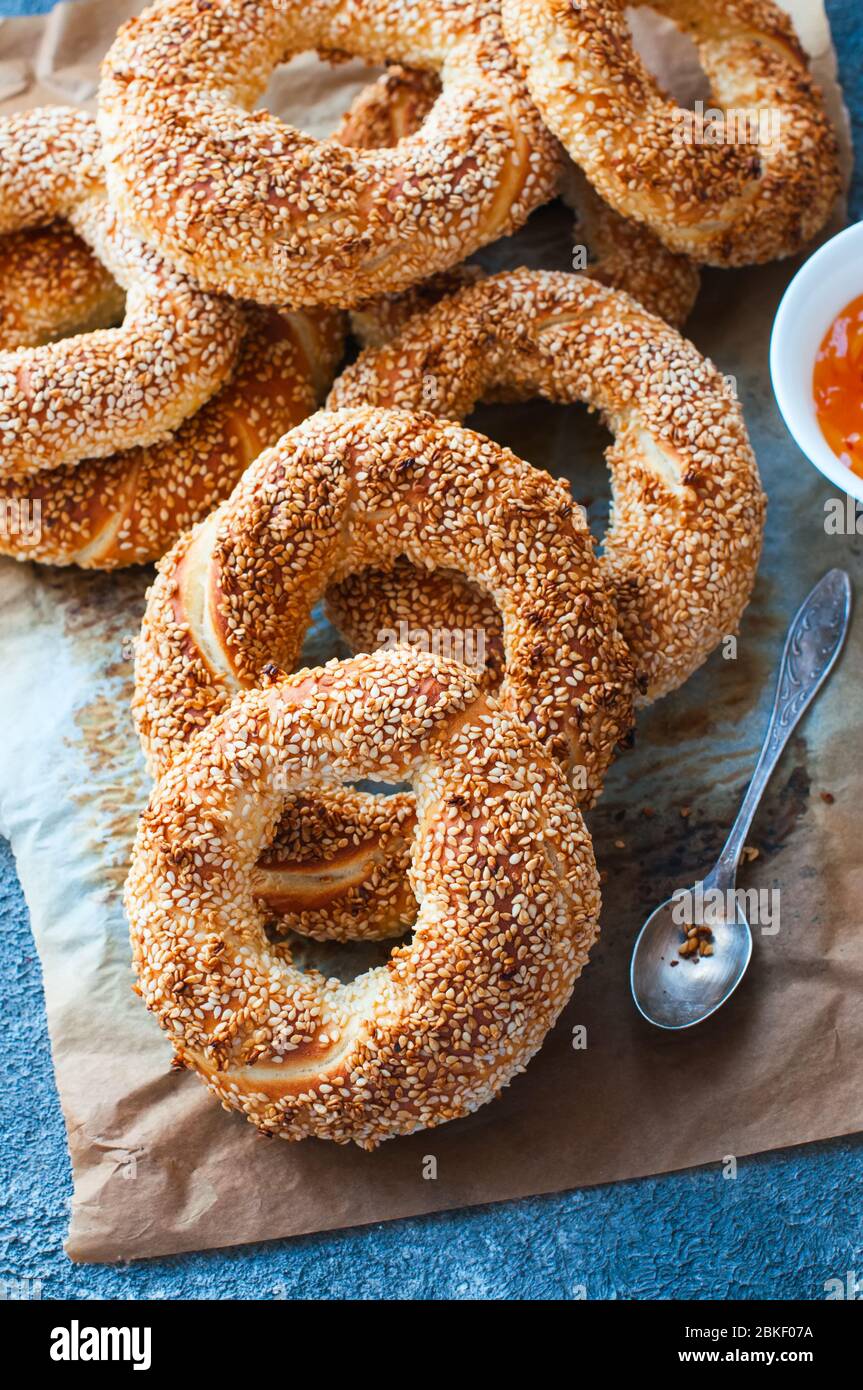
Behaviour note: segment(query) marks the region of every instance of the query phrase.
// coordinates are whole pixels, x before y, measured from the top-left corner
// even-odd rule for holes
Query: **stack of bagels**
[[[796,253],[825,225],[840,190],[836,141],[790,21],[771,0],[653,0],[696,44],[718,108],[771,113],[747,141],[709,139],[703,117],[678,110],[641,63],[619,0],[161,0],[121,29],[103,64],[97,118],[69,108],[31,110],[0,124],[0,503],[39,505],[38,530],[3,527],[0,549],[23,560],[105,569],[159,560],[137,648],[134,718],[156,786],[141,821],[126,892],[139,994],[169,1035],[175,1058],[267,1135],[352,1141],[364,1147],[473,1112],[525,1067],[564,1008],[598,931],[599,879],[583,816],[632,727],[635,707],[677,688],[739,624],[759,563],[765,500],[734,386],[678,332],[698,292],[700,266],[748,265]],[[481,400],[584,402],[609,426],[613,510],[600,555],[569,487],[461,423]],[[277,64],[308,50],[385,66],[328,140],[316,140],[256,107]],[[466,258],[521,227],[534,210],[560,194],[574,209],[593,258],[585,274],[523,269],[488,276]],[[294,964],[296,940],[395,939],[388,963],[346,983]],[[321,600],[357,656],[295,672],[312,608]],[[471,666],[435,653],[435,633],[481,632],[484,661]],[[411,787],[383,797],[356,788],[363,778]]]

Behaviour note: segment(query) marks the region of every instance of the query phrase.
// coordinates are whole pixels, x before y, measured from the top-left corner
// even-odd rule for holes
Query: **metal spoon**
[[[644,923],[633,949],[630,975],[632,996],[643,1017],[660,1028],[676,1030],[693,1026],[713,1014],[737,988],[749,964],[753,947],[752,931],[734,891],[741,852],[761,797],[792,731],[833,668],[844,643],[851,613],[851,587],[847,573],[834,568],[821,579],[801,606],[790,625],[782,657],[773,709],[755,771],[732,829],[718,861],[701,882],[703,894],[718,888],[731,911],[717,910],[708,922],[713,934],[712,953],[693,960],[678,955],[684,940],[679,899],[671,898],[655,910]],[[699,885],[692,886],[690,904]]]

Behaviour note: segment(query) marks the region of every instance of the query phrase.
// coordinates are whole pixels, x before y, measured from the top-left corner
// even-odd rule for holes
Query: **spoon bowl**
[[[647,1021],[665,1029],[678,1030],[690,1027],[708,1017],[724,1004],[740,983],[751,959],[753,947],[751,928],[737,902],[728,903],[733,912],[724,914],[722,920],[710,919],[712,955],[681,957],[678,952],[685,939],[685,930],[680,921],[679,901],[672,897],[659,906],[646,920],[636,941],[631,962],[631,988],[636,1005]]]

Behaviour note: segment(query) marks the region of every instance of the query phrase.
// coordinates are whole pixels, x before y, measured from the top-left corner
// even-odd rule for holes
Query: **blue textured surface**
[[[0,840],[0,976],[3,980],[6,1072],[0,1095],[3,1141],[0,1156],[0,1278],[41,1280],[44,1298],[443,1298],[566,1298],[583,1285],[589,1298],[822,1298],[825,1280],[863,1271],[860,1183],[863,1136],[742,1161],[735,1182],[710,1169],[285,1242],[117,1267],[71,1266],[62,1249],[71,1184],[64,1129],[54,1083],[36,953],[9,846]],[[858,150],[863,150],[863,31],[858,0],[827,0]],[[48,10],[51,0],[0,0],[0,15]],[[863,166],[859,160],[851,212],[863,218]]]

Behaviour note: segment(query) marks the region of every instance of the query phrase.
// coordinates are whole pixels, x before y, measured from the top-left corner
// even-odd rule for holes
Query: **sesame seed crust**
[[[613,516],[599,563],[615,599],[621,629],[631,651],[648,701],[673,690],[698,668],[723,637],[736,631],[754,583],[764,526],[765,500],[740,407],[730,382],[679,333],[623,295],[576,274],[522,270],[489,277],[411,319],[398,337],[379,349],[366,349],[336,382],[326,403],[334,410],[365,403],[432,412],[444,418],[463,419],[484,398],[529,399],[539,396],[562,404],[583,401],[600,414],[616,438],[607,455],[613,494]],[[330,602],[348,639],[363,648],[392,612],[386,595],[378,612],[374,577],[364,587],[362,574],[352,580],[349,605],[331,591]],[[401,571],[406,593],[399,616],[409,619],[414,606],[427,616],[441,595],[423,596],[424,575]],[[431,626],[452,626],[445,607]]]
[[[340,314],[327,310],[285,313],[254,307],[244,312],[245,331],[234,371],[222,389],[168,437],[159,443],[47,471],[0,479],[0,506],[39,503],[41,523],[36,533],[0,528],[0,552],[22,560],[106,570],[158,560],[182,533],[206,516],[230,494],[247,465],[265,448],[314,411],[329,384],[342,353],[344,333]]]
[[[711,104],[716,109],[778,118],[778,138],[772,125],[753,138],[713,141],[695,116],[694,138],[682,138],[681,112],[660,89],[635,49],[622,0],[502,0],[503,27],[533,96],[546,121],[604,199],[623,216],[647,224],[670,249],[714,266],[735,266],[759,263],[798,252],[825,225],[840,191],[838,143],[789,16],[768,0],[655,0],[651,7],[671,19],[694,40],[712,89]]]
[[[648,228],[620,216],[602,200],[572,160],[562,160],[559,194],[576,215],[572,243],[585,246],[590,260],[585,272],[605,285],[628,292],[646,308],[677,327],[685,323],[700,290],[700,273],[693,260],[670,252]],[[441,89],[436,75],[394,66],[362,93],[337,130],[337,137],[360,148],[390,143],[416,131],[429,114]],[[446,295],[481,277],[480,267],[464,264],[426,279],[399,295],[383,295],[355,307],[351,314],[352,329],[364,346],[379,346],[395,334],[413,313],[430,306]]]
[[[617,631],[616,613],[600,579],[590,529],[567,487],[479,434],[425,413],[363,408],[318,412],[253,462],[228,500],[166,555],[150,592],[138,651],[134,711],[150,764],[156,771],[241,688],[252,686],[267,663],[294,665],[314,605],[332,584],[367,566],[387,567],[403,556],[430,569],[456,569],[488,591],[502,616],[506,671],[500,699],[517,710],[569,771],[583,767],[589,795],[596,795],[616,744],[631,729],[634,674],[629,654]]]
[[[122,318],[125,299],[122,291],[99,260],[65,222],[57,221],[47,226],[5,234],[0,242],[0,350],[35,346],[73,334],[111,326]]]
[[[95,254],[126,296],[126,313],[121,327],[97,330],[37,346],[0,350],[0,475],[31,473],[159,441],[202,405],[224,383],[234,366],[244,321],[239,306],[201,291],[123,227],[106,203],[96,127],[92,119],[67,108],[44,108],[0,119],[0,231],[19,230],[64,218]]]
[[[500,701],[516,710],[565,768],[585,801],[596,796],[616,745],[631,730],[634,672],[628,651],[616,631],[616,613],[602,583],[585,517],[566,488],[497,445],[457,425],[404,411],[361,409],[318,413],[252,464],[226,504],[180,541],[160,564],[148,601],[136,658],[134,715],[151,768],[157,775],[241,688],[255,685],[270,661],[288,669],[296,659],[312,606],[331,584],[369,566],[398,569],[402,556],[434,570],[457,570],[489,595],[499,627],[497,640],[506,658]],[[411,803],[345,789],[315,818],[315,857],[299,850],[297,826],[309,822],[308,804],[287,808],[276,851],[261,866],[259,894],[290,929],[304,935],[343,938],[390,936],[411,921],[415,906],[403,883],[412,811]],[[449,597],[459,592],[445,573],[434,577]]]
[[[420,6],[403,0],[207,0],[167,0],[122,27],[103,64],[99,121],[105,146],[110,198],[131,227],[209,289],[280,305],[328,304],[346,308],[381,293],[398,292],[520,226],[534,208],[555,195],[560,150],[531,102],[502,35],[498,0],[433,0]],[[421,130],[388,149],[347,150],[335,139],[319,141],[282,123],[266,111],[249,112],[279,61],[304,50],[350,54],[376,64],[397,60],[442,77],[442,93]]]
[[[287,677],[274,670],[263,687],[242,693],[172,762],[155,788],[140,825],[125,895],[140,995],[172,1039],[178,1063],[195,1070],[227,1108],[240,1111],[263,1133],[293,1140],[313,1136],[372,1149],[383,1141],[471,1113],[498,1094],[534,1055],[567,1001],[597,933],[600,891],[590,840],[563,774],[519,717],[480,695],[465,668],[401,648]],[[411,879],[420,906],[412,941],[393,951],[387,964],[347,984],[293,966],[289,944],[267,939],[266,912],[254,894],[255,868],[281,814],[285,794],[368,776],[390,781],[411,779],[419,812],[411,846]]]

